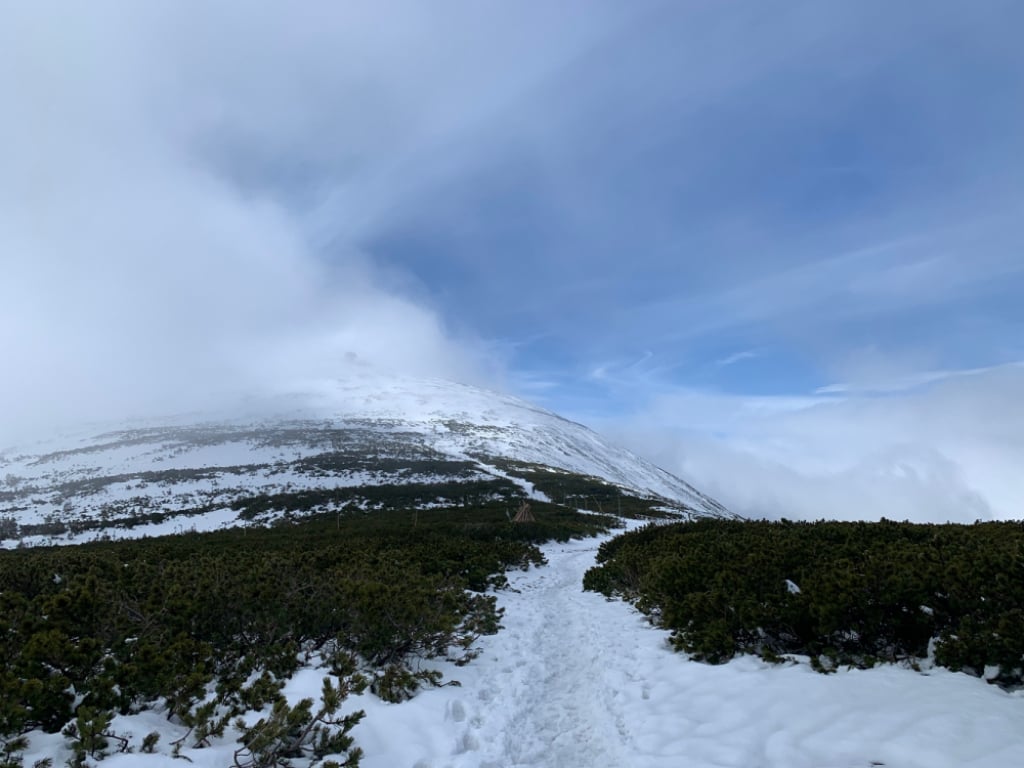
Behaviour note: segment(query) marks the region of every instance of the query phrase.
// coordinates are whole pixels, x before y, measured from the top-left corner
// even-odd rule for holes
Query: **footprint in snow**
[[[471,730],[467,729],[456,741],[455,755],[471,751],[477,751],[480,747],[480,743],[477,737]]]
[[[446,719],[450,718],[453,722],[463,722],[466,717],[466,712],[465,707],[460,700],[449,701],[446,707]]]

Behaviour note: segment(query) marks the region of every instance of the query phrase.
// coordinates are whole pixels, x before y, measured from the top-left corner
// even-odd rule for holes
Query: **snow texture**
[[[589,768],[597,765],[642,768],[864,768],[881,765],[893,768],[1007,768],[1024,764],[1024,695],[1006,693],[975,678],[935,668],[927,675],[894,666],[821,675],[804,663],[777,667],[747,656],[720,667],[696,663],[668,649],[666,632],[651,628],[646,619],[630,607],[581,590],[582,574],[594,564],[595,540],[547,546],[548,567],[511,576],[513,591],[502,595],[507,630],[480,643],[485,653],[468,669],[456,671],[464,687],[431,691],[398,708],[367,707],[368,719],[354,733],[367,751],[366,768],[405,766],[420,768]]]

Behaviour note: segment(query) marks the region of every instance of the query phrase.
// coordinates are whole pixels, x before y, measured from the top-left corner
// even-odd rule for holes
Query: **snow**
[[[552,500],[543,492],[535,488],[534,484],[524,479],[512,475],[482,461],[476,460],[476,464],[484,471],[484,477],[488,476],[499,477],[509,481],[520,488],[528,498],[543,502],[551,502]]]
[[[804,663],[778,667],[747,656],[718,667],[693,662],[667,648],[667,633],[650,627],[646,619],[628,606],[579,589],[583,572],[595,562],[596,542],[592,540],[547,546],[548,567],[510,576],[513,592],[502,593],[506,630],[481,642],[484,654],[468,668],[455,671],[464,687],[426,692],[411,703],[373,710],[353,733],[367,751],[366,768],[397,766],[433,768],[629,766],[635,768],[865,768],[878,763],[901,768],[1007,767],[1021,764],[1024,753],[1024,695],[1006,693],[975,678],[938,669],[927,675],[894,666],[821,675]]]
[[[544,547],[550,565],[510,574],[511,589],[499,592],[505,630],[480,640],[481,657],[466,667],[443,666],[447,677],[462,684],[428,690],[401,704],[386,704],[369,693],[350,699],[346,707],[366,709],[366,719],[352,731],[367,768],[586,768],[599,766],[642,768],[847,768],[1010,768],[1024,763],[1024,692],[1007,693],[976,678],[935,668],[926,675],[896,665],[821,675],[804,663],[775,666],[747,656],[718,667],[697,663],[667,648],[667,633],[653,628],[632,607],[580,589],[583,572],[593,564],[599,538]],[[114,755],[101,764],[117,768],[179,766],[168,754],[168,744],[185,733],[153,712],[115,719],[114,732],[130,732],[136,745],[152,729],[163,733],[156,755]],[[205,749],[182,750],[197,768],[230,766],[235,741],[227,736]],[[284,691],[291,702],[318,696],[324,671],[307,667],[291,680]],[[43,756],[66,757],[59,737],[32,734],[26,765]]]
[[[608,442],[587,428],[518,399],[482,389],[440,380],[355,377],[346,380],[306,383],[290,394],[249,400],[230,413],[194,414],[147,423],[134,422],[65,434],[26,448],[5,450],[0,457],[0,517],[22,525],[86,523],[95,532],[87,537],[63,534],[27,537],[23,543],[70,543],[101,535],[94,522],[103,520],[105,532],[120,538],[154,532],[123,525],[141,514],[159,513],[170,518],[169,530],[207,527],[186,512],[229,507],[241,496],[313,489],[504,478],[520,486],[529,498],[547,501],[547,497],[503,462],[512,461],[599,478],[629,491],[699,515],[730,516],[729,512],[679,478]],[[374,457],[449,460],[475,464],[478,472],[444,476],[408,471],[378,471],[372,467]],[[302,460],[340,449],[348,455],[366,457],[365,465],[320,469]],[[0,540],[0,547],[18,546],[19,539]],[[230,524],[232,518],[207,516]]]

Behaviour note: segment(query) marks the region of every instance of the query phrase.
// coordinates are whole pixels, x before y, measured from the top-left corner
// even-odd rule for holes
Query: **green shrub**
[[[269,716],[261,719],[250,727],[240,720],[237,726],[241,734],[239,741],[243,746],[234,755],[235,768],[272,768],[291,765],[291,760],[298,758],[312,759],[314,763],[330,755],[344,755],[344,763],[333,762],[339,766],[357,767],[363,752],[354,746],[349,731],[365,716],[362,711],[343,716],[339,714],[340,705],[351,691],[346,685],[335,687],[328,678],[324,678],[320,709],[313,713],[313,699],[304,699],[292,707],[282,698],[276,700]]]
[[[995,681],[1008,685],[1021,683],[1024,655],[1024,526],[1020,523],[980,523],[973,525],[920,525],[882,521],[878,523],[809,523],[702,520],[671,525],[650,525],[603,543],[598,552],[598,566],[585,573],[584,588],[628,600],[672,632],[673,645],[698,659],[718,664],[740,653],[754,653],[774,662],[786,654],[808,654],[817,668],[827,671],[841,665],[868,667],[880,661],[914,660],[925,656],[933,640],[937,664],[981,675],[985,668],[998,668]]]
[[[86,756],[102,751],[105,729],[87,730],[88,723],[162,704],[169,718],[191,729],[177,748],[203,746],[239,714],[278,700],[282,682],[316,656],[349,687],[366,676],[384,696],[398,701],[422,686],[442,683],[435,673],[419,671],[421,659],[446,658],[461,664],[473,658],[478,637],[499,631],[501,614],[488,590],[506,583],[504,571],[543,563],[537,543],[606,531],[613,520],[535,502],[538,523],[510,525],[502,499],[468,507],[324,515],[273,526],[74,546],[0,551],[0,659],[0,743],[17,744],[16,736],[38,727],[54,734],[67,726]]]

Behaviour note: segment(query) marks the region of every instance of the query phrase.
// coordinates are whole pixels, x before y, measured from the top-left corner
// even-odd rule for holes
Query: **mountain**
[[[477,500],[537,498],[592,509],[627,498],[646,500],[649,509],[689,516],[732,517],[732,513],[679,478],[608,442],[588,428],[514,397],[447,381],[359,376],[340,381],[313,383],[291,394],[241,400],[228,413],[190,415],[91,430],[0,453],[0,541],[3,545],[75,542],[100,537],[139,536],[271,521],[283,515],[380,508],[452,505]]]

